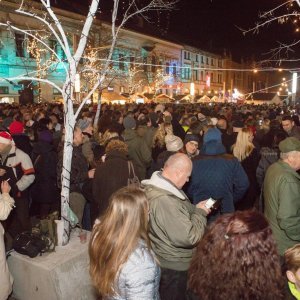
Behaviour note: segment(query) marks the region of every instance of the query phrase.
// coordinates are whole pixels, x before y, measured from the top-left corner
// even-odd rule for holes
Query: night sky
[[[224,48],[229,49],[235,58],[255,56],[257,58],[264,59],[263,53],[277,45],[277,41],[285,42],[297,39],[300,33],[295,33],[294,27],[291,23],[284,25],[275,24],[265,28],[257,35],[249,34],[245,36],[242,33],[237,27],[248,28],[252,26],[259,20],[258,16],[259,12],[263,12],[270,9],[283,2],[282,0],[186,0],[182,0],[176,5],[176,9],[170,13],[170,23],[169,32],[175,34],[187,42],[211,51],[217,51],[222,54]]]
[[[300,18],[299,21],[299,33],[295,32],[296,25],[289,22],[283,25],[275,24],[262,28],[259,34],[248,33],[245,37],[237,27],[247,29],[253,27],[259,20],[259,13],[267,11],[284,2],[284,0],[178,0],[175,9],[169,12],[153,12],[149,14],[151,22],[147,24],[151,31],[145,31],[146,34],[157,33],[163,34],[167,39],[188,44],[214,53],[223,54],[225,49],[232,54],[235,60],[254,58],[257,60],[261,60],[269,58],[271,54],[264,54],[270,50],[278,46],[278,42],[288,43],[299,39],[300,35]],[[113,1],[104,0],[100,2],[100,12],[98,15],[99,19],[111,20],[111,12]],[[78,9],[87,8],[87,4],[80,0],[53,0],[53,3],[64,8],[71,5]],[[121,19],[123,13],[127,8],[129,0],[120,0],[119,15]],[[129,29],[137,22],[134,18],[127,23]],[[138,4],[149,3],[150,0],[136,0]],[[288,53],[291,59],[297,55],[297,51],[294,53]],[[286,8],[282,11],[286,14]]]

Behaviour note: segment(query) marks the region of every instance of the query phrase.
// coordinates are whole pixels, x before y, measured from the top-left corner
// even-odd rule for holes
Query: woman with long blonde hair
[[[252,132],[249,128],[244,128],[238,133],[236,142],[233,146],[233,155],[241,162],[251,154],[254,148],[255,148],[253,143],[252,143],[254,136]]]
[[[143,191],[139,189],[130,187],[126,187],[119,190],[112,195],[108,209],[101,219],[99,224],[94,226],[89,247],[90,265],[90,273],[92,280],[102,299],[111,300],[139,299],[148,300],[159,300],[159,293],[160,269],[157,264],[150,246],[150,242],[148,236],[148,201]]]
[[[256,198],[259,194],[259,188],[256,177],[256,171],[259,161],[259,154],[255,147],[253,143],[254,136],[252,130],[249,128],[244,128],[238,133],[236,142],[233,146],[233,154],[241,163],[248,177],[250,185],[247,192],[243,198],[236,204],[236,209],[240,210],[244,210],[252,208],[255,202]]]

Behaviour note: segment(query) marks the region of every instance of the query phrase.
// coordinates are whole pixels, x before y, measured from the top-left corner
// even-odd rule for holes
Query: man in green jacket
[[[123,135],[124,140],[128,147],[128,154],[129,158],[133,161],[136,172],[139,179],[142,180],[146,178],[146,172],[148,167],[150,167],[152,159],[150,149],[145,140],[144,137],[138,134],[136,128],[135,130],[136,124],[135,120],[132,116],[128,116],[124,118],[123,124],[125,129]]]
[[[281,152],[281,159],[280,159],[269,167],[266,174],[264,182],[265,215],[269,222],[273,232],[273,235],[277,243],[279,253],[282,257],[285,251],[285,250],[300,242],[300,176],[296,171],[300,169],[300,141],[294,137],[289,137],[279,143],[279,148]]]
[[[187,272],[192,257],[193,249],[204,234],[206,223],[206,215],[211,211],[205,207],[206,201],[201,202],[196,206],[191,203],[185,194],[181,189],[191,175],[192,167],[191,161],[186,154],[178,153],[171,156],[165,164],[162,172],[154,172],[151,179],[142,181],[147,196],[149,200],[150,208],[149,222],[150,226],[150,238],[153,249],[160,263],[161,269],[161,281],[160,290],[161,300],[169,299],[176,300],[182,300],[186,299],[186,295]]]

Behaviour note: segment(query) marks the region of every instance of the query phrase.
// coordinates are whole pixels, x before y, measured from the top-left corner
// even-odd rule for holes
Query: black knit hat
[[[188,144],[186,143],[193,141],[199,143],[199,137],[196,135],[187,133],[184,139],[184,144]]]

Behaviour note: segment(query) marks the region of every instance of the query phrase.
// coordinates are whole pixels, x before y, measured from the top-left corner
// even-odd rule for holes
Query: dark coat
[[[220,146],[220,155],[217,150],[214,154],[211,150],[218,149],[217,145],[215,148],[211,145],[207,145],[201,149],[202,153],[193,159],[193,168],[189,186],[188,187],[188,194],[192,199],[193,203],[196,204],[211,197],[214,199],[221,199],[222,203],[221,213],[229,213],[235,211],[234,203],[243,197],[248,188],[249,184],[247,176],[241,165],[237,159],[231,155],[227,154],[222,154],[223,151]]]
[[[52,203],[58,201],[59,197],[59,190],[57,186],[57,179],[56,168],[58,160],[57,154],[54,150],[53,146],[48,143],[39,141],[35,144],[33,148],[33,155],[32,155],[35,172],[35,176],[36,175],[34,184],[31,187],[31,196],[33,201],[39,203]]]
[[[70,178],[70,192],[75,192],[82,193],[82,187],[84,183],[88,180],[88,163],[82,152],[82,146],[74,146],[73,149]],[[63,151],[61,151],[59,157],[59,161],[57,167],[57,179],[60,186],[61,184],[61,177],[63,162]]]
[[[265,175],[269,166],[277,161],[280,157],[279,149],[277,148],[262,147],[260,153],[261,157],[258,165],[256,171],[256,175],[257,181],[259,186],[262,187],[264,180]]]
[[[225,147],[226,148],[226,152],[231,154],[232,152],[232,146],[236,143],[237,133],[235,132],[231,134],[228,134],[226,130],[220,130],[222,133],[222,143]]]
[[[13,134],[12,137],[14,141],[17,148],[21,150],[27,154],[31,157],[32,147],[30,143],[30,141],[29,137],[25,134]]]
[[[241,163],[248,177],[249,181],[249,187],[246,193],[242,199],[236,205],[236,209],[240,210],[244,210],[251,209],[253,206],[257,196],[259,195],[260,190],[257,182],[256,175],[256,171],[259,161],[259,155],[256,149],[254,148],[250,155],[244,159]]]
[[[131,129],[125,129],[124,134],[124,140],[127,145],[128,145],[128,154],[129,158],[133,161],[136,167],[136,174],[139,178],[141,180],[145,178],[146,176],[146,171],[148,167],[150,167],[152,159],[151,152],[144,138],[138,135],[136,131]]]
[[[91,214],[92,218],[92,223],[96,217],[103,214],[108,206],[110,197],[114,192],[123,187],[127,186],[129,175],[128,164],[128,160],[127,156],[123,153],[116,150],[108,152],[104,163],[98,165],[96,168],[95,174],[93,182],[93,191],[92,210]]]

